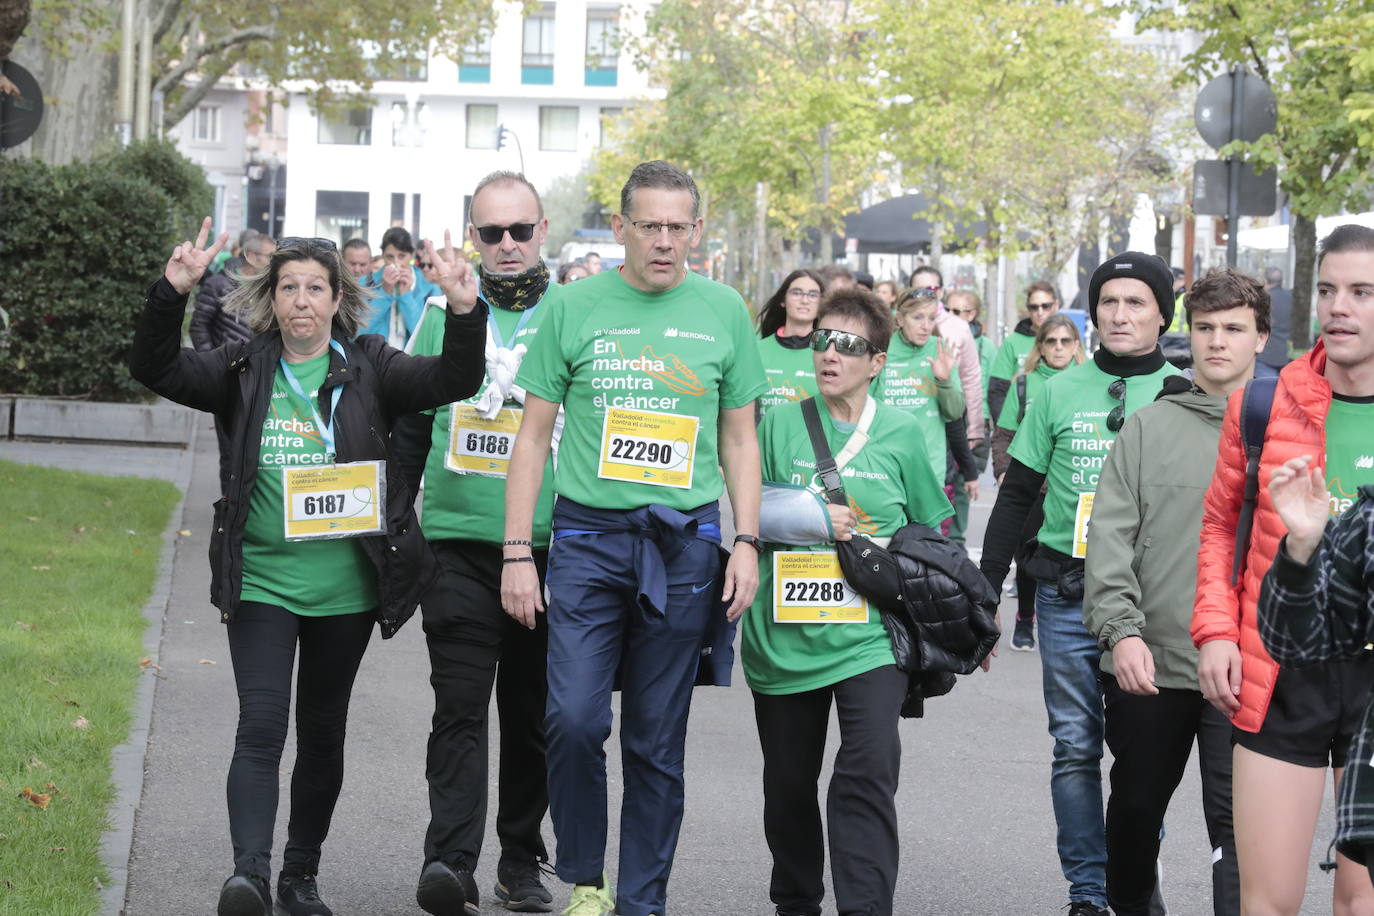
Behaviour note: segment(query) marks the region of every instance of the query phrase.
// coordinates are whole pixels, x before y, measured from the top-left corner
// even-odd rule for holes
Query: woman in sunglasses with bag
[[[924,448],[924,437],[915,418],[870,396],[870,387],[883,368],[892,331],[888,308],[862,288],[833,291],[821,304],[810,343],[820,394],[815,402],[826,441],[842,471],[848,506],[826,506],[819,531],[813,522],[821,501],[815,454],[801,403],[782,404],[764,416],[759,432],[764,485],[786,502],[794,493],[800,513],[761,519],[761,537],[770,546],[760,557],[760,587],[743,625],[742,662],[753,695],[764,764],[764,824],[773,864],[770,892],[778,916],[810,916],[821,913],[825,845],[817,793],[831,705],[837,709],[842,739],[827,797],[832,882],[839,914],[892,914],[899,850],[895,801],[901,750],[897,724],[909,677],[898,669],[880,613],[843,581],[834,544],[857,531],[881,544],[909,521],[935,527],[953,511]]]
[[[207,247],[211,221],[206,218],[196,241],[178,245],[146,300],[130,354],[132,376],[169,400],[212,413],[227,435],[210,549],[211,598],[225,622],[240,706],[238,730],[226,791],[235,869],[219,893],[218,916],[270,916],[274,908],[269,890],[272,837],[278,799],[279,762],[287,732],[293,668],[299,658],[296,711],[297,759],[292,775],[290,820],[276,898],[290,916],[329,916],[315,886],[321,851],[342,782],[345,725],[352,683],[375,623],[388,638],[408,619],[435,569],[402,477],[388,462],[389,429],[398,416],[469,397],[482,382],[486,319],[470,268],[450,244],[441,255],[425,244],[449,303],[443,354],[411,358],[372,334],[353,339],[368,315],[367,294],[342,266],[335,244],[327,239],[283,238],[265,271],[241,285],[226,302],[255,334],[251,340],[203,352],[180,348],[181,324],[187,295],[225,244],[226,234]]]

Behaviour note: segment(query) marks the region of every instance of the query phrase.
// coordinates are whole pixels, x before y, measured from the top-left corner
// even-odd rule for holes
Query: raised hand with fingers
[[[180,295],[187,295],[196,285],[210,264],[226,244],[228,237],[228,232],[221,233],[210,247],[206,248],[212,222],[208,216],[203,222],[195,242],[185,241],[175,247],[165,269],[164,277]]]
[[[930,359],[933,375],[939,381],[943,382],[949,379],[957,358],[957,344],[940,336],[937,340],[937,355]]]
[[[1289,532],[1286,542],[1286,549],[1290,556],[1300,562],[1306,562],[1318,546],[1330,514],[1330,495],[1326,486],[1322,469],[1313,465],[1311,455],[1305,455],[1286,462],[1274,471],[1269,484],[1269,490],[1276,511]]]
[[[449,230],[445,230],[444,237],[445,244],[442,250],[436,249],[431,240],[425,239],[422,245],[424,259],[433,265],[432,270],[435,282],[445,294],[450,310],[457,314],[465,314],[471,311],[476,304],[478,288],[476,273],[462,251],[454,248]]]

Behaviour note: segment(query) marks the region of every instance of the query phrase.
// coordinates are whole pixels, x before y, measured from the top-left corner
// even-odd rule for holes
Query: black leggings
[[[235,747],[227,782],[228,810],[236,873],[270,880],[272,836],[278,803],[279,763],[287,734],[291,683],[298,641],[300,647],[296,707],[297,755],[291,781],[291,807],[282,873],[294,875],[317,874],[321,849],[342,784],[346,719],[352,685],[376,620],[371,612],[321,617],[300,616],[275,605],[244,601],[227,629],[240,709]]]

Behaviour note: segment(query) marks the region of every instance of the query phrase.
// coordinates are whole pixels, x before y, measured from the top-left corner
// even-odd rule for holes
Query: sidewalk
[[[188,498],[169,526],[163,579],[149,606],[167,612],[149,628],[150,652],[159,668],[145,675],[138,709],[151,714],[116,756],[115,779],[120,792],[106,846],[117,884],[109,889],[104,916],[160,916],[213,913],[219,887],[232,870],[223,785],[233,745],[237,708],[224,631],[208,598],[207,552],[212,503],[217,495],[218,450],[208,420],[202,420],[192,451],[1,443],[2,458],[108,473],[135,473],[181,481]],[[901,914],[1051,913],[1063,907],[1068,889],[1058,870],[1048,786],[1051,741],[1045,731],[1038,654],[1002,652],[990,673],[965,677],[951,695],[930,702],[926,718],[901,723],[904,746],[898,812],[903,845],[895,911]],[[424,756],[432,705],[423,635],[418,615],[393,640],[374,639],[359,674],[353,697],[344,786],[321,867],[321,889],[338,916],[422,916],[413,899],[428,815]],[[669,893],[674,916],[760,916],[773,912],[767,894],[770,859],[761,831],[761,762],[754,730],[752,697],[737,670],[733,688],[697,690],[688,741],[686,816]],[[1166,899],[1175,915],[1210,912],[1210,849],[1203,829],[1196,766],[1191,764],[1175,797],[1163,851]],[[1314,845],[1304,914],[1330,911],[1330,879],[1315,869],[1331,830],[1329,798]],[[606,745],[612,817],[607,860],[614,881],[621,774],[615,735]],[[478,876],[485,916],[503,913],[491,896],[497,849],[493,810]],[[282,762],[282,789],[275,864],[279,862],[295,745],[290,738]],[[969,545],[978,547],[995,490],[988,487],[973,511]],[[554,881],[555,912],[566,905],[568,889]],[[832,759],[838,740],[833,728],[826,760]],[[118,883],[127,862],[127,886]]]

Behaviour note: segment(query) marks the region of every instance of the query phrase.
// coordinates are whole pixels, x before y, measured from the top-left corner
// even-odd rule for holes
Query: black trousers
[[[487,815],[488,755],[488,708],[495,683],[500,733],[497,828],[503,858],[518,861],[548,859],[540,828],[548,806],[543,723],[547,692],[547,626],[545,614],[536,615],[536,629],[527,631],[504,612],[500,601],[501,547],[489,543],[440,539],[431,543],[442,572],[421,603],[435,702],[426,766],[431,816],[425,839],[425,862],[440,860],[453,867],[475,870],[481,850]],[[542,583],[547,567],[547,550],[533,552]]]
[[[299,616],[279,606],[244,601],[226,627],[240,708],[235,747],[227,781],[228,810],[236,873],[270,879],[273,830],[278,804],[279,764],[287,734],[292,675],[299,651],[296,704],[297,756],[291,777],[290,812],[282,872],[291,875],[315,875],[342,783],[347,713],[353,682],[376,621],[371,612],[322,617]]]
[[[764,761],[764,827],[774,861],[769,894],[775,905],[790,912],[819,916],[823,897],[824,840],[817,794],[832,699],[836,707],[841,739],[826,797],[832,881],[839,916],[888,916],[892,915],[899,854],[895,801],[900,765],[899,711],[907,689],[907,675],[888,665],[809,692],[781,695],[753,693],[757,724]]]
[[[1015,582],[1018,590],[1017,601],[1017,620],[1033,619],[1035,615],[1035,590],[1037,584],[1035,578],[1025,571],[1026,564],[1035,551],[1037,544],[1036,537],[1044,521],[1043,507],[1044,495],[1042,492],[1032,505],[1022,529],[1024,539],[1013,555],[1016,563]]]
[[[1146,916],[1155,887],[1161,827],[1171,796],[1181,780],[1195,739],[1198,747],[1204,816],[1213,856],[1213,911],[1216,916],[1235,916],[1240,910],[1240,887],[1235,851],[1231,805],[1232,726],[1225,716],[1205,701],[1199,691],[1163,688],[1154,696],[1139,696],[1124,692],[1113,677],[1104,674],[1105,739],[1115,758],[1110,774],[1110,795],[1106,811],[1107,887],[1110,906],[1117,916]]]

